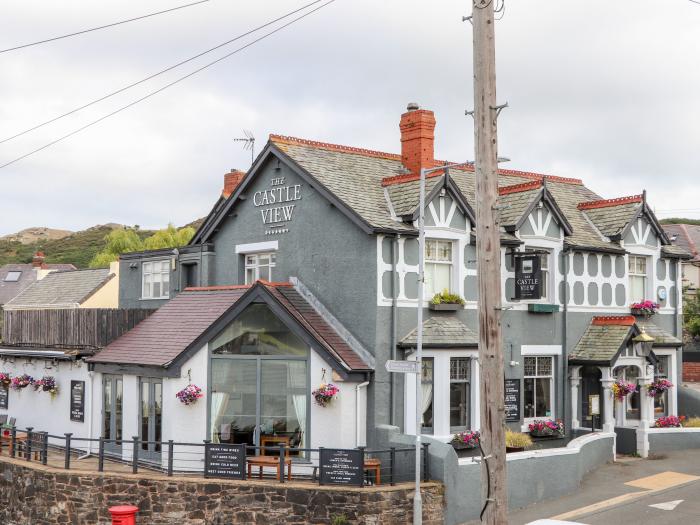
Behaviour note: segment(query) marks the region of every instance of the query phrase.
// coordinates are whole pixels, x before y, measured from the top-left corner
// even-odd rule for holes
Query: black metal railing
[[[65,470],[73,470],[137,474],[142,470],[173,476],[199,476],[207,478],[255,479],[272,480],[285,484],[294,469],[293,481],[321,484],[337,484],[361,486],[379,484],[383,485],[410,482],[415,479],[415,447],[376,449],[361,447],[350,449],[291,447],[284,442],[274,445],[257,446],[245,444],[213,443],[208,440],[196,443],[142,440],[137,436],[127,439],[86,438],[67,433],[61,436],[38,431],[31,427],[21,430],[14,426],[3,431],[2,449],[8,444],[10,456]],[[422,443],[420,472],[424,481],[429,480],[430,464],[429,443]],[[253,473],[253,469],[258,469],[258,477]],[[269,469],[274,469],[275,473],[271,475]]]

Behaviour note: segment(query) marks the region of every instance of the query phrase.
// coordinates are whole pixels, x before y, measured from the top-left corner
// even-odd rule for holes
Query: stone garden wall
[[[333,523],[394,525],[412,523],[412,486],[349,488],[331,488],[293,482],[282,485],[275,482],[212,480],[189,478],[169,478],[158,475],[102,474],[74,471],[64,471],[5,457],[0,457],[0,523],[7,525],[50,525],[67,523],[81,525],[110,524],[108,508],[115,505],[132,504],[139,507],[137,524],[161,525],[184,524],[192,525],[265,524],[305,525]],[[425,483],[423,487],[423,523],[427,525],[443,525],[443,489],[439,483]]]

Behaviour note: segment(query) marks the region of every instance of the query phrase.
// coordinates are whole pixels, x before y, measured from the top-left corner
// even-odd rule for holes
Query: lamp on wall
[[[633,338],[632,341],[633,341],[635,350],[638,356],[648,358],[651,354],[654,341],[654,338],[648,335],[642,327],[640,334]]]

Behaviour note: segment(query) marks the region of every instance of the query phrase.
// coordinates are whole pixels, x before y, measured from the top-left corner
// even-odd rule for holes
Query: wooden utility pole
[[[481,441],[484,457],[482,464],[482,485],[485,508],[482,512],[482,522],[492,525],[507,525],[507,515],[504,389],[504,368],[501,329],[501,286],[500,235],[497,220],[498,181],[497,176],[497,122],[495,49],[494,12],[494,0],[473,0],[472,20],[473,30],[475,160],[476,194],[476,226],[478,293]]]

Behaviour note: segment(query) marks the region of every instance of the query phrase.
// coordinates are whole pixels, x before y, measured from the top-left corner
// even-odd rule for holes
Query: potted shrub
[[[637,385],[633,383],[617,379],[614,384],[613,382],[612,389],[615,398],[621,401],[628,395],[632,393],[637,392]]]
[[[506,442],[506,453],[515,452],[521,452],[533,445],[533,439],[527,434],[519,432],[515,432],[510,430],[506,430],[505,442]]]
[[[563,437],[565,432],[563,422],[549,419],[545,420],[536,420],[529,424],[530,435],[534,437]]]
[[[642,316],[648,317],[653,315],[657,312],[659,308],[659,304],[649,300],[638,302],[630,305],[631,312],[633,315]]]
[[[672,382],[667,379],[658,379],[647,386],[647,393],[649,397],[657,398],[674,386]]]
[[[654,427],[659,428],[668,428],[681,427],[686,418],[683,416],[677,416],[669,415],[671,416],[661,417],[655,420]]]
[[[450,443],[456,451],[457,450],[473,449],[478,448],[479,445],[480,433],[477,431],[466,430],[466,431],[455,433]]]
[[[451,293],[446,289],[441,292],[434,295],[429,304],[429,308],[432,310],[443,311],[455,311],[460,309],[464,306],[465,302],[463,298],[457,294]]]

